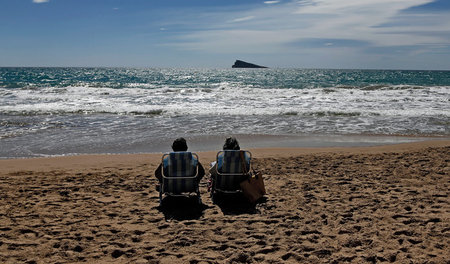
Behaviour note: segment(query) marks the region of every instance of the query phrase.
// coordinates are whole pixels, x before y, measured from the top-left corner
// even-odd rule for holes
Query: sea
[[[242,148],[267,147],[308,147],[368,145],[414,141],[424,138],[450,138],[450,71],[364,70],[316,69],[194,69],[160,68],[49,68],[5,67],[0,69],[0,158],[20,158],[103,153],[152,153],[169,151],[171,142],[178,137],[185,137],[192,151],[219,150],[226,136],[233,135],[240,139]]]

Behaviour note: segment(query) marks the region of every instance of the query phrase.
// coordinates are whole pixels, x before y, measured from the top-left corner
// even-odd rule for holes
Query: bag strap
[[[240,151],[240,156],[242,168],[243,173],[248,174],[248,171],[246,166],[246,162],[245,158],[244,151]]]

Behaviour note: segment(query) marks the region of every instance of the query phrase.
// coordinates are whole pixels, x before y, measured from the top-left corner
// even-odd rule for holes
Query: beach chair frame
[[[251,163],[252,155],[250,151],[244,150],[221,150],[216,155],[216,175],[213,176],[213,183],[211,189],[211,196],[214,201],[214,195],[219,192],[228,194],[237,193],[242,191],[239,184],[233,188],[229,188],[225,189],[217,185],[219,177],[226,177],[239,178],[241,179],[249,176],[251,171]],[[249,166],[246,171],[242,171],[242,163],[247,161],[240,159],[239,165],[241,169],[241,172],[236,173],[220,172],[218,164],[219,160],[219,156],[223,154],[224,158],[227,151],[232,151],[243,152],[244,156],[247,155],[250,161]],[[233,180],[230,181],[233,182]]]
[[[195,193],[198,199],[199,204],[201,204],[201,198],[199,188],[199,184],[197,180],[199,164],[199,159],[197,154],[190,152],[193,158],[197,158],[197,164],[195,170],[195,175],[191,176],[173,176],[165,175],[164,166],[161,166],[161,170],[162,180],[159,191],[159,201],[162,206],[163,197],[164,195],[171,196],[184,196],[192,194],[190,193]],[[180,181],[184,180],[192,183],[193,188],[190,190],[184,190],[180,192],[176,190],[174,191],[170,185],[166,185],[166,181],[170,180],[175,181]],[[164,153],[161,159],[163,165],[165,157],[170,158],[170,153]]]

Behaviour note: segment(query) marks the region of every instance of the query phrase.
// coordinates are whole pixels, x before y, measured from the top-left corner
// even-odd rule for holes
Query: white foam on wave
[[[404,87],[394,86],[389,89],[385,87],[381,89],[335,88],[291,89],[279,89],[255,88],[250,85],[241,87],[233,83],[224,82],[210,88],[194,87],[163,87],[151,89],[141,88],[123,88],[119,89],[109,88],[76,87],[29,89],[0,89],[0,94],[5,95],[0,98],[0,113],[44,113],[48,114],[75,113],[147,114],[182,115],[319,115],[398,116],[410,117],[419,116],[450,116],[450,90],[446,87]]]

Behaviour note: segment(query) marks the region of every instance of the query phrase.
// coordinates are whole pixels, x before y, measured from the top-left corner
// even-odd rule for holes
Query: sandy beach
[[[245,202],[244,198],[238,195],[228,197],[218,204],[213,204],[207,191],[206,176],[201,183],[202,205],[197,205],[194,198],[167,198],[160,208],[153,174],[162,154],[113,155],[93,155],[45,158],[0,160],[0,263],[273,263],[450,263],[450,140],[431,140],[422,142],[371,147],[333,148],[282,148],[250,149],[254,157],[254,167],[263,173],[267,191],[266,200],[254,206]],[[215,156],[215,152],[197,152],[206,169]]]

